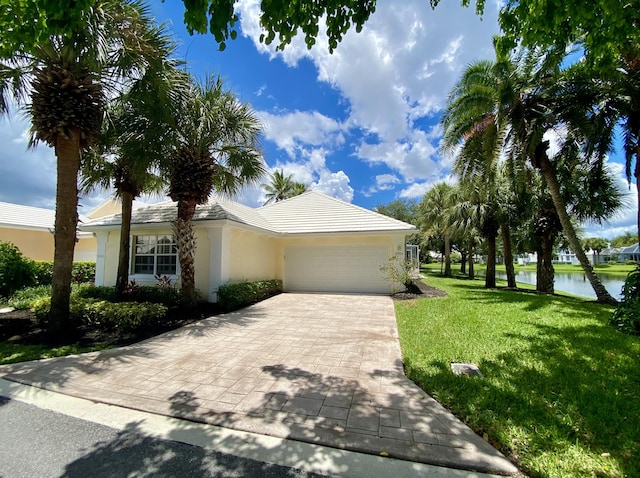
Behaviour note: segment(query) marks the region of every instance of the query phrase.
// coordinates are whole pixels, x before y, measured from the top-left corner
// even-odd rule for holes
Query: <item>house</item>
[[[16,245],[24,256],[33,260],[48,261],[53,261],[54,255],[54,235],[55,211],[53,210],[2,202],[0,202],[0,241],[4,242],[9,241]],[[97,243],[91,232],[78,232],[74,253],[74,261],[95,261]],[[79,219],[80,223],[88,221],[87,217],[80,215]]]
[[[217,302],[217,289],[222,284],[247,280],[281,279],[285,291],[326,292],[391,293],[392,286],[379,269],[393,257],[403,261],[405,257],[406,237],[417,230],[414,226],[313,191],[260,208],[251,208],[217,196],[196,209],[194,220],[197,248],[195,256],[196,288],[211,302]],[[131,278],[138,283],[155,283],[154,275],[166,275],[178,282],[180,272],[171,225],[177,214],[176,203],[168,201],[133,211],[131,234]],[[116,280],[121,216],[117,214],[89,221],[81,230],[93,232],[98,242],[96,285],[114,285]]]
[[[628,261],[634,261],[640,265],[640,244],[636,243],[636,244],[622,248],[619,254],[619,261],[623,262]]]

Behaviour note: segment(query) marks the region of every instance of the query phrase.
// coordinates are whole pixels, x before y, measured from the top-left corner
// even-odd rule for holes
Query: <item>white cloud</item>
[[[482,20],[471,8],[464,8],[455,3],[442,3],[433,11],[421,0],[409,0],[405,2],[380,2],[360,34],[350,29],[332,55],[328,53],[322,19],[316,46],[308,50],[301,35],[296,36],[283,52],[275,52],[275,44],[268,46],[260,43],[259,4],[258,0],[242,0],[236,5],[241,17],[243,34],[253,40],[256,49],[274,59],[279,58],[292,68],[302,59],[307,57],[317,68],[318,80],[329,84],[343,95],[349,106],[349,116],[342,129],[361,129],[369,138],[356,147],[356,157],[371,163],[383,163],[409,181],[428,178],[439,170],[447,170],[450,166],[449,158],[441,164],[436,152],[442,130],[437,127],[426,132],[415,124],[420,119],[434,117],[443,106],[448,92],[465,66],[474,60],[493,57],[492,36],[498,33],[496,4],[489,2]],[[302,141],[305,136],[303,132],[297,136],[293,134],[273,135],[277,144],[293,157],[297,140]],[[310,144],[316,146],[331,146],[331,138],[323,142],[316,136],[330,135],[337,130],[321,128]],[[283,129],[276,124],[275,130]]]
[[[396,175],[392,174],[384,174],[376,176],[376,185],[378,190],[390,190],[394,188],[397,183],[398,185],[401,181]]]
[[[316,111],[312,112],[302,112],[298,111],[278,115],[262,111],[257,114],[265,127],[265,137],[276,144],[279,148],[285,150],[291,158],[295,158],[299,149],[304,145],[336,147],[344,143],[344,137],[342,133],[343,127],[340,123]]]

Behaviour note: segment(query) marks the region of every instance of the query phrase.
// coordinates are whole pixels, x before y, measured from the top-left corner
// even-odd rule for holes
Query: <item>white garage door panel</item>
[[[380,266],[388,261],[389,252],[387,247],[379,246],[322,246],[318,247],[288,247],[285,252],[285,290],[292,291],[319,292],[355,292],[390,293],[390,284],[380,271]]]

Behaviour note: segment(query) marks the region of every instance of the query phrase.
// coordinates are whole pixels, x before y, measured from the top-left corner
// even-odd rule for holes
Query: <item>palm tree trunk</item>
[[[564,234],[568,241],[571,248],[576,255],[596,295],[598,302],[614,305],[618,303],[609,293],[599,280],[586,256],[571,222],[565,205],[560,192],[560,187],[553,167],[546,153],[546,144],[542,143],[536,150],[536,159],[547,185],[559,218],[562,225]]]
[[[496,288],[496,235],[490,235],[487,239],[487,246],[488,252],[486,269],[485,276],[485,288]]]
[[[536,249],[537,257],[538,258],[536,266],[536,291],[540,293],[549,294],[554,294],[554,270],[552,261],[553,257],[553,246],[555,242],[555,236],[549,233],[543,233],[538,239],[538,245]]]
[[[452,277],[451,268],[451,252],[450,237],[448,233],[445,233],[444,237],[445,251],[445,262],[444,277]]]
[[[129,280],[130,256],[130,235],[133,197],[132,192],[122,191],[121,198],[121,203],[122,220],[121,224],[118,266],[116,284],[116,294],[121,296]]]
[[[511,240],[510,229],[507,224],[501,224],[501,234],[503,243],[504,251],[504,258],[507,278],[508,288],[516,288],[516,282],[514,264]]]
[[[54,243],[54,259],[52,281],[51,305],[49,316],[49,328],[52,333],[57,335],[69,332],[72,326],[69,310],[74,250],[76,241],[78,192],[77,181],[80,157],[79,132],[75,131],[70,139],[59,133],[56,140],[55,151],[57,159],[57,177]]]
[[[185,305],[189,307],[195,306],[197,299],[195,285],[195,269],[194,262],[196,246],[195,234],[193,228],[192,220],[195,210],[196,205],[195,201],[178,201],[178,216],[174,223],[174,232],[178,249],[179,262],[181,270],[180,273],[181,291]]]
[[[461,263],[460,274],[466,274],[467,250],[462,250],[461,253]]]
[[[468,272],[468,276],[471,280],[475,278],[474,263],[474,253],[473,240],[470,240],[469,243]]]

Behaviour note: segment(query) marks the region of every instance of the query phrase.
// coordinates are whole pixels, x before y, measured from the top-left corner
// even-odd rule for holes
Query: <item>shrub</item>
[[[610,319],[610,323],[623,332],[633,335],[640,335],[640,266],[637,269],[629,273],[622,290],[622,299]]]
[[[0,242],[0,297],[10,297],[15,291],[35,284],[35,272],[33,262],[29,259],[24,257],[17,247],[12,242]]]
[[[43,285],[39,286],[29,287],[16,291],[8,301],[8,305],[16,309],[28,309],[32,307],[33,302],[41,298],[50,297],[51,293],[51,286]]]
[[[101,286],[97,286],[88,284],[82,284],[74,293],[75,295],[82,298],[91,298],[110,301],[115,303],[116,297],[116,292],[114,287]]]
[[[246,281],[238,283],[221,285],[218,290],[218,303],[227,310],[235,310],[248,305],[255,303],[282,292],[282,281],[278,280],[265,280],[261,281],[250,282]]]
[[[395,291],[397,283],[402,284],[407,290],[411,289],[413,282],[413,264],[409,261],[394,256],[389,259],[389,261],[380,267],[380,271],[384,274],[385,278],[391,282],[394,290]]]
[[[95,279],[95,262],[74,262],[72,270],[72,280],[77,283],[92,283]],[[53,273],[53,261],[37,261],[35,264],[36,284],[40,285],[51,285]]]
[[[160,320],[164,318],[167,312],[167,307],[162,305],[149,302],[110,302],[102,300],[88,303],[84,306],[83,315],[83,320],[87,323],[98,327],[107,330],[136,331],[145,328],[154,328],[159,324]]]
[[[636,261],[632,260],[625,260],[625,265],[637,265],[638,263]]]
[[[158,325],[161,319],[165,317],[167,309],[164,305],[147,302],[142,303],[134,302],[111,302],[94,298],[87,298],[72,296],[70,303],[70,317],[74,323],[82,323],[105,330],[136,331],[145,328],[152,328]],[[31,309],[42,324],[46,324],[47,319],[50,308],[50,296],[35,301],[32,305]]]

